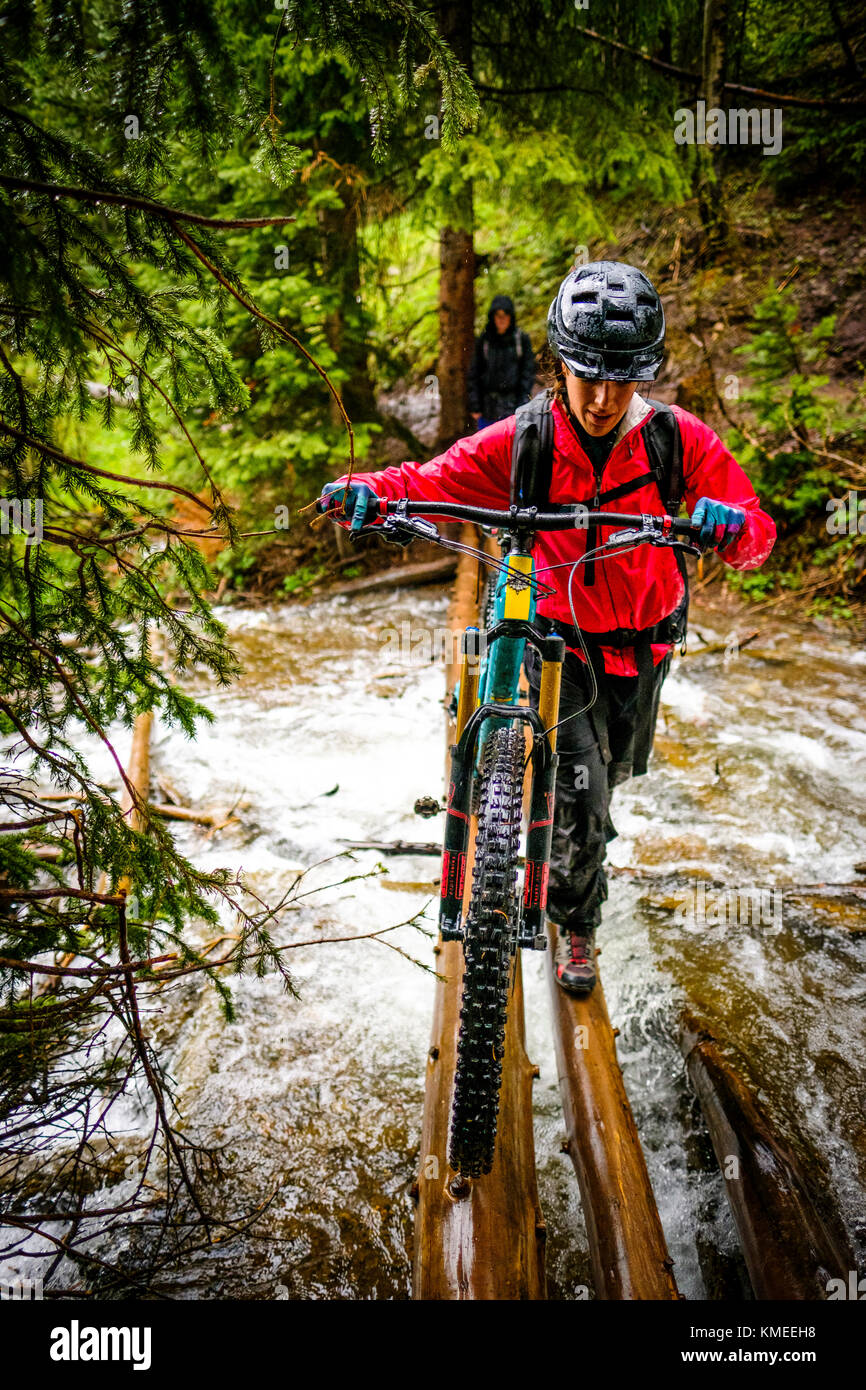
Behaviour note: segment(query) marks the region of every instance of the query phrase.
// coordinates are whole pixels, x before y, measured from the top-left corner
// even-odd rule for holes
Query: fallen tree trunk
[[[618,1063],[612,1030],[600,979],[588,997],[570,997],[556,982],[552,963],[556,929],[549,927],[550,981],[558,1072],[567,1132],[567,1148],[579,1182],[597,1298],[607,1300],[675,1300],[679,1297],[644,1157]]]
[[[443,844],[430,842],[410,842],[401,840],[387,841],[370,840],[366,841],[355,841],[342,839],[338,841],[349,849],[366,850],[374,850],[380,853],[395,855],[414,855],[434,857],[441,857]]]
[[[819,1211],[794,1152],[776,1136],[752,1092],[723,1056],[716,1039],[695,1015],[685,1014],[680,1022],[681,1046],[692,1086],[697,1094],[721,1171],[754,1293],[758,1300],[826,1300],[829,1279],[847,1279],[848,1272],[856,1268],[844,1231],[832,1228]]]
[[[425,1300],[536,1300],[545,1298],[544,1242],[545,1229],[536,1191],[532,1113],[533,1068],[525,1053],[521,970],[518,958],[507,1024],[496,1154],[491,1172],[480,1179],[456,1179],[446,1160],[463,968],[463,951],[460,942],[440,943],[437,968],[447,979],[437,983],[420,1152],[413,1272],[413,1297]]]
[[[202,811],[169,804],[157,804],[151,803],[149,809],[161,818],[196,823],[220,829],[224,827],[234,818],[230,809],[223,809],[212,811]]]
[[[739,639],[734,632],[727,640],[710,643],[690,653],[691,657],[703,656],[732,650],[734,654],[743,650],[760,635],[760,630],[753,630]]]
[[[326,592],[331,595],[361,593],[386,588],[394,588],[406,586],[416,586],[434,582],[444,582],[453,576],[457,568],[457,556],[447,556],[441,559],[412,565],[399,565],[387,570],[329,587]]]

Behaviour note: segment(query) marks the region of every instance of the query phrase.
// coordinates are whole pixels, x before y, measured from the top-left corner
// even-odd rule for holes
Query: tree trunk
[[[719,1165],[756,1299],[775,1301],[824,1300],[830,1279],[839,1279],[844,1285],[855,1264],[839,1214],[828,1200],[824,1176],[816,1159],[809,1179],[791,1146],[774,1133],[763,1110],[741,1077],[733,1070],[709,1029],[695,1016],[685,1012],[680,1024],[680,1040],[690,1079],[699,1100]]]
[[[675,1301],[679,1296],[645,1160],[616,1053],[614,1038],[600,979],[591,993],[582,998],[567,995],[555,979],[553,961],[557,929],[549,924],[548,978],[551,992],[558,1073],[568,1138],[566,1146],[579,1182],[597,1299]]]
[[[705,103],[705,111],[720,107],[724,98],[727,58],[727,29],[729,0],[705,0],[703,26],[702,69],[701,95]],[[701,221],[707,236],[709,255],[714,256],[728,239],[729,230],[718,167],[718,153],[720,146],[698,145],[700,167],[698,193],[698,204]]]
[[[440,453],[466,433],[468,424],[467,377],[474,345],[474,285],[475,263],[473,237],[473,204],[471,184],[465,183],[454,199],[449,222],[440,232],[439,349],[437,373],[440,402],[440,418],[436,449]],[[440,6],[440,24],[442,33],[471,76],[472,66],[472,0],[459,0]]]
[[[458,942],[440,943],[437,948],[437,979],[431,1045],[428,1055],[418,1178],[414,1191],[417,1201],[413,1271],[413,1297],[422,1301],[538,1300],[545,1299],[545,1229],[536,1185],[532,1109],[533,1067],[525,1052],[524,1011],[519,953],[509,1005],[495,1158],[491,1172],[480,1179],[467,1179],[462,1187],[452,1187],[454,1175],[446,1160],[463,972],[463,948]],[[448,624],[456,634],[477,620],[476,564],[468,555],[460,556]],[[452,690],[460,669],[453,643],[446,688]],[[475,529],[464,525],[460,537],[468,544],[478,544]],[[453,742],[454,724],[449,721],[447,743]],[[466,874],[467,896],[472,877],[469,863]]]
[[[440,285],[439,304],[440,326],[438,369],[437,373],[440,399],[440,420],[436,449],[441,452],[466,433],[468,420],[467,391],[467,376],[474,347],[474,257],[472,232],[453,227],[445,227],[440,234]],[[469,215],[471,219],[471,193],[469,199]]]

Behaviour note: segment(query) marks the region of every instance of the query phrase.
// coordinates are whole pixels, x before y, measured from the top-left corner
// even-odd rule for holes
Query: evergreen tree
[[[204,1155],[175,1129],[158,1056],[143,1030],[138,993],[197,970],[209,976],[230,1014],[232,998],[210,956],[196,952],[183,933],[191,919],[216,924],[227,911],[238,915],[238,941],[220,963],[290,975],[270,935],[293,896],[263,908],[229,869],[202,872],[184,857],[128,775],[109,731],[154,711],[190,735],[208,712],[181,689],[194,666],[225,686],[237,664],[205,596],[214,585],[197,542],[217,537],[234,544],[238,530],[206,456],[196,418],[204,405],[227,423],[249,405],[249,390],[225,340],[229,315],[243,313],[267,352],[286,343],[332,396],[352,449],[352,426],[335,383],[295,331],[258,305],[244,285],[224,234],[283,230],[294,216],[291,184],[300,153],[280,128],[277,57],[246,70],[240,34],[265,35],[255,54],[301,41],[345,55],[368,92],[372,148],[381,157],[395,110],[431,71],[443,82],[449,138],[454,139],[474,100],[464,75],[428,18],[411,3],[295,6],[269,12],[251,4],[93,0],[81,4],[9,2],[2,12],[0,136],[0,235],[6,251],[0,293],[0,670],[0,725],[7,751],[0,775],[0,1115],[5,1123],[5,1216],[23,1235],[41,1227],[24,1200],[50,1192],[71,1218],[60,1249],[92,1273],[100,1264],[76,1238],[101,1170],[91,1146],[117,1094],[138,1077],[149,1089],[162,1165],[163,1215],[180,1249],[211,1231],[197,1181]],[[220,217],[219,163],[252,150],[246,215]],[[95,782],[79,749],[84,734],[97,736],[112,754],[122,798]],[[31,1159],[52,1127],[67,1137],[40,1184],[31,1180]],[[140,1193],[106,1215],[114,1222],[132,1218],[141,1207]],[[189,486],[164,471],[184,451]],[[110,1046],[90,1046],[111,1020],[121,1033]],[[178,1227],[179,1204],[192,1204],[194,1218]]]

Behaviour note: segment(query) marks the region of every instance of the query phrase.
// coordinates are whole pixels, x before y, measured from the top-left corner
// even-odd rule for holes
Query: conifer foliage
[[[19,1249],[37,1232],[58,1254],[39,1268],[47,1282],[64,1255],[106,1288],[135,1286],[135,1277],[99,1262],[90,1243],[86,1195],[105,1181],[111,1105],[134,1082],[149,1100],[154,1130],[136,1191],[107,1206],[98,1225],[135,1221],[142,1210],[148,1164],[161,1168],[159,1218],[172,1227],[175,1253],[212,1234],[197,1182],[206,1156],[176,1129],[159,1057],[147,1037],[141,1001],[190,971],[208,975],[230,1015],[233,999],[210,954],[194,950],[185,933],[191,920],[220,928],[234,914],[234,942],[219,961],[291,977],[270,932],[291,907],[293,888],[269,908],[256,901],[230,869],[203,872],[185,858],[125,773],[121,751],[108,734],[152,710],[191,736],[208,711],[182,691],[193,668],[225,686],[237,664],[206,598],[213,584],[197,540],[217,536],[236,541],[233,518],[210,469],[189,407],[204,400],[224,418],[246,407],[248,391],[225,345],[224,312],[232,299],[251,315],[264,346],[289,341],[340,403],[335,389],[290,327],[262,314],[220,244],[220,233],[289,222],[295,152],[280,135],[280,101],[271,72],[243,70],[239,31],[273,32],[274,50],[303,38],[349,56],[369,92],[372,147],[381,152],[394,110],[432,75],[441,82],[446,138],[453,139],[473,112],[473,90],[428,17],[409,3],[264,6],[193,0],[10,0],[0,15],[0,243],[0,496],[0,1118],[4,1126],[1,1224],[20,1234]],[[222,219],[212,193],[218,156],[254,136],[263,190],[284,189],[284,215]],[[84,456],[73,441],[98,411],[106,442],[122,421],[130,449]],[[80,750],[84,736],[101,740],[116,768],[112,788],[96,783]],[[165,473],[165,444],[184,448],[198,481],[187,487]],[[69,1225],[41,1223],[48,1195]]]

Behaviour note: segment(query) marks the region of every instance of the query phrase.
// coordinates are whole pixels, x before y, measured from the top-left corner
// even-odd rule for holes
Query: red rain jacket
[[[510,503],[511,453],[516,419],[513,415],[455,443],[447,452],[422,464],[408,462],[374,473],[356,473],[352,481],[367,483],[381,498],[460,503],[502,509]],[[621,627],[638,630],[654,625],[676,608],[684,589],[673,551],[646,545],[626,553],[597,558],[595,584],[587,587],[582,581],[583,566],[578,567],[570,590],[580,629],[597,633]],[[712,429],[685,409],[673,406],[682,434],[685,501],[690,515],[701,496],[743,508],[747,516],[742,532],[724,548],[723,560],[736,570],[756,569],[768,558],[776,537],[775,523],[762,509],[746,475]],[[593,468],[561,404],[554,402],[554,456],[549,500],[555,504],[582,503],[591,508],[596,489]],[[544,569],[576,560],[585,550],[587,529],[537,534],[534,553],[539,579],[557,587],[554,595],[538,600],[538,613],[565,624],[573,624],[568,595],[570,568]],[[636,394],[618,427],[616,442],[603,469],[600,491],[612,488],[650,469],[640,427],[654,409]],[[665,511],[656,483],[652,480],[600,510],[661,514]],[[633,648],[602,648],[606,670],[613,674],[636,675]],[[656,664],[671,650],[670,645],[652,645]]]

